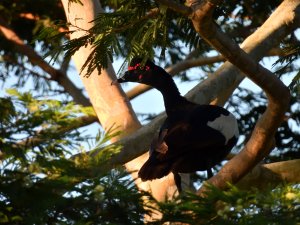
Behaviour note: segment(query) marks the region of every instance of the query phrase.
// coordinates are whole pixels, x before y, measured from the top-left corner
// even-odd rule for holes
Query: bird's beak
[[[119,83],[123,83],[126,82],[125,76],[123,76],[117,79],[118,84]]]
[[[123,76],[113,81],[112,81],[111,85],[116,85],[118,83],[122,83],[126,82],[125,75],[125,73]]]
[[[123,83],[127,81],[122,77],[122,78],[117,79],[111,82],[111,85],[115,85],[119,83]]]
[[[113,85],[116,85],[118,82],[116,78],[115,81],[114,79],[111,83],[111,87]]]

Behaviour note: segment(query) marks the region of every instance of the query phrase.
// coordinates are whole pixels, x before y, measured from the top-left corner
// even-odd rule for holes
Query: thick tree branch
[[[245,177],[237,183],[237,187],[244,189],[249,189],[250,186],[254,186],[260,190],[272,187],[276,187],[280,184],[293,183],[300,183],[300,159],[278,162],[267,164],[259,164],[252,169]]]
[[[267,155],[273,146],[273,142],[274,134],[283,120],[285,112],[288,108],[290,95],[288,89],[269,71],[256,62],[235,43],[218,29],[212,20],[212,14],[215,6],[210,2],[188,1],[194,11],[191,19],[196,30],[204,40],[214,47],[229,61],[236,66],[265,91],[268,97],[269,103],[265,112],[257,123],[254,129],[251,137],[241,152],[224,166],[217,175],[211,178],[208,182],[219,188],[225,188],[228,182],[231,183],[236,183],[256,165],[266,155]],[[201,194],[205,188],[201,188],[199,193]]]
[[[8,41],[12,42],[15,50],[16,51],[21,54],[28,57],[28,59],[32,64],[40,67],[44,71],[50,75],[50,79],[59,83],[64,89],[66,91],[72,96],[75,102],[84,106],[89,106],[90,104],[89,100],[83,95],[82,91],[75,86],[70,80],[65,73],[60,70],[58,70],[51,66],[29,46],[25,44],[23,40],[11,29],[4,19],[0,17],[0,31]]]

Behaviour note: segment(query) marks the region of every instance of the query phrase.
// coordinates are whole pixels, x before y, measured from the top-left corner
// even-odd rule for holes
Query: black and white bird
[[[134,58],[131,62],[126,73],[116,81],[120,83],[127,82],[136,82],[149,85],[157,89],[162,93],[167,117],[162,125],[157,137],[154,137],[150,147],[150,154],[149,158],[141,168],[138,174],[143,181],[161,178],[167,175],[171,172],[174,174],[175,182],[179,191],[181,191],[181,179],[179,173],[190,173],[198,171],[210,170],[214,166],[224,160],[233,147],[236,143],[239,134],[237,120],[230,112],[221,107],[213,105],[200,105],[189,101],[185,98],[181,96],[179,91],[171,76],[166,71],[149,60],[143,66],[141,58]]]

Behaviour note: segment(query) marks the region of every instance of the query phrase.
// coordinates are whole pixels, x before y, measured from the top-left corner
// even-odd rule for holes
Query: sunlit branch
[[[90,105],[89,101],[83,94],[80,89],[75,86],[67,76],[67,75],[60,70],[56,69],[50,65],[29,46],[25,44],[23,40],[13,31],[2,17],[0,17],[0,31],[6,39],[14,44],[16,51],[23,55],[28,57],[28,59],[32,64],[40,67],[44,71],[50,75],[50,79],[57,82],[73,97],[74,101],[81,105],[86,106]]]
[[[30,137],[20,142],[16,143],[16,146],[21,147],[34,147],[44,142],[46,137],[45,136],[46,134],[53,133],[54,129],[56,134],[61,134],[63,135],[65,133],[70,132],[81,127],[86,126],[98,121],[97,117],[95,116],[82,116],[77,118],[76,118],[72,124],[73,125],[66,126],[62,126],[52,127],[45,129],[36,132],[35,136]]]
[[[256,165],[260,161],[267,155],[274,146],[274,134],[283,120],[285,112],[288,107],[290,95],[288,89],[269,71],[256,62],[225,34],[220,31],[212,20],[212,16],[215,5],[208,2],[191,1],[189,2],[194,11],[193,15],[191,18],[196,31],[200,34],[200,36],[216,49],[229,61],[236,66],[265,91],[268,97],[269,103],[265,112],[257,123],[254,129],[251,137],[241,152],[224,166],[217,175],[208,180],[209,183],[220,188],[226,188],[228,182],[231,183],[236,183]],[[202,194],[205,189],[205,186],[197,193]]]

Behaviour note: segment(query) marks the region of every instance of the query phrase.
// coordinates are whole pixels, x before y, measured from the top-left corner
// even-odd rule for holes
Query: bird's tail
[[[139,171],[138,176],[144,181],[162,178],[170,173],[171,167],[170,163],[164,162],[158,162],[160,163],[154,162],[153,162],[150,157],[141,168]]]

